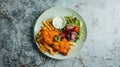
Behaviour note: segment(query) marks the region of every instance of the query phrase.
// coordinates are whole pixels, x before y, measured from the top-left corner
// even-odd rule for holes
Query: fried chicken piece
[[[52,45],[54,42],[54,38],[55,36],[60,34],[60,32],[56,30],[52,31],[41,31],[41,35],[44,40],[48,45]]]
[[[61,41],[55,42],[54,43],[53,48],[58,51],[62,54],[66,56],[71,48],[70,49],[70,45],[69,42],[65,39],[67,38],[63,38]]]

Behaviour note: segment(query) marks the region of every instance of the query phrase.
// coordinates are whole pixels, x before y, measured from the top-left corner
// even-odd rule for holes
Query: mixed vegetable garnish
[[[77,18],[73,16],[65,16],[64,18],[66,22],[65,27],[62,29],[58,29],[62,31],[61,34],[62,38],[64,38],[64,36],[67,40],[76,42],[82,35],[82,28],[81,30],[82,26],[81,28],[82,25],[80,24],[80,20]],[[58,37],[58,39],[59,39],[59,38]]]

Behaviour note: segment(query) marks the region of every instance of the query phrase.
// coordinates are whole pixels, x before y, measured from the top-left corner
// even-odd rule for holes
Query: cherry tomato
[[[78,32],[79,31],[79,27],[77,26],[75,26],[74,29],[75,32]]]

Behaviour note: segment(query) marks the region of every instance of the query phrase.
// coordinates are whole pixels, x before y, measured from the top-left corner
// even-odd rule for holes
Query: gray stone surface
[[[120,0],[0,0],[0,67],[120,67],[120,30]],[[70,59],[64,60],[55,60],[47,57],[41,53],[39,51],[33,39],[33,30],[36,19],[46,10],[54,6],[61,6],[68,7],[76,11],[82,16],[85,21],[87,25],[88,32],[88,36],[85,44],[80,53],[75,57]]]

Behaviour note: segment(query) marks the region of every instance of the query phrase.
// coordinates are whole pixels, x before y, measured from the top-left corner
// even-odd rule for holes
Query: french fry
[[[53,18],[50,19],[46,21],[47,24],[47,22],[51,23],[53,20]]]
[[[69,42],[69,43],[71,46],[75,46],[77,44],[73,42]]]
[[[40,43],[40,50],[45,53],[48,49],[47,49],[42,45]]]
[[[54,51],[53,54],[54,55],[60,53],[58,51]]]
[[[48,31],[49,31],[49,30],[46,26],[42,28],[43,30]]]
[[[45,25],[49,30],[52,30],[46,22],[42,22],[44,26]]]
[[[55,29],[50,22],[47,22],[48,26],[53,30]]]
[[[40,36],[36,39],[39,44],[42,38],[41,36]]]

